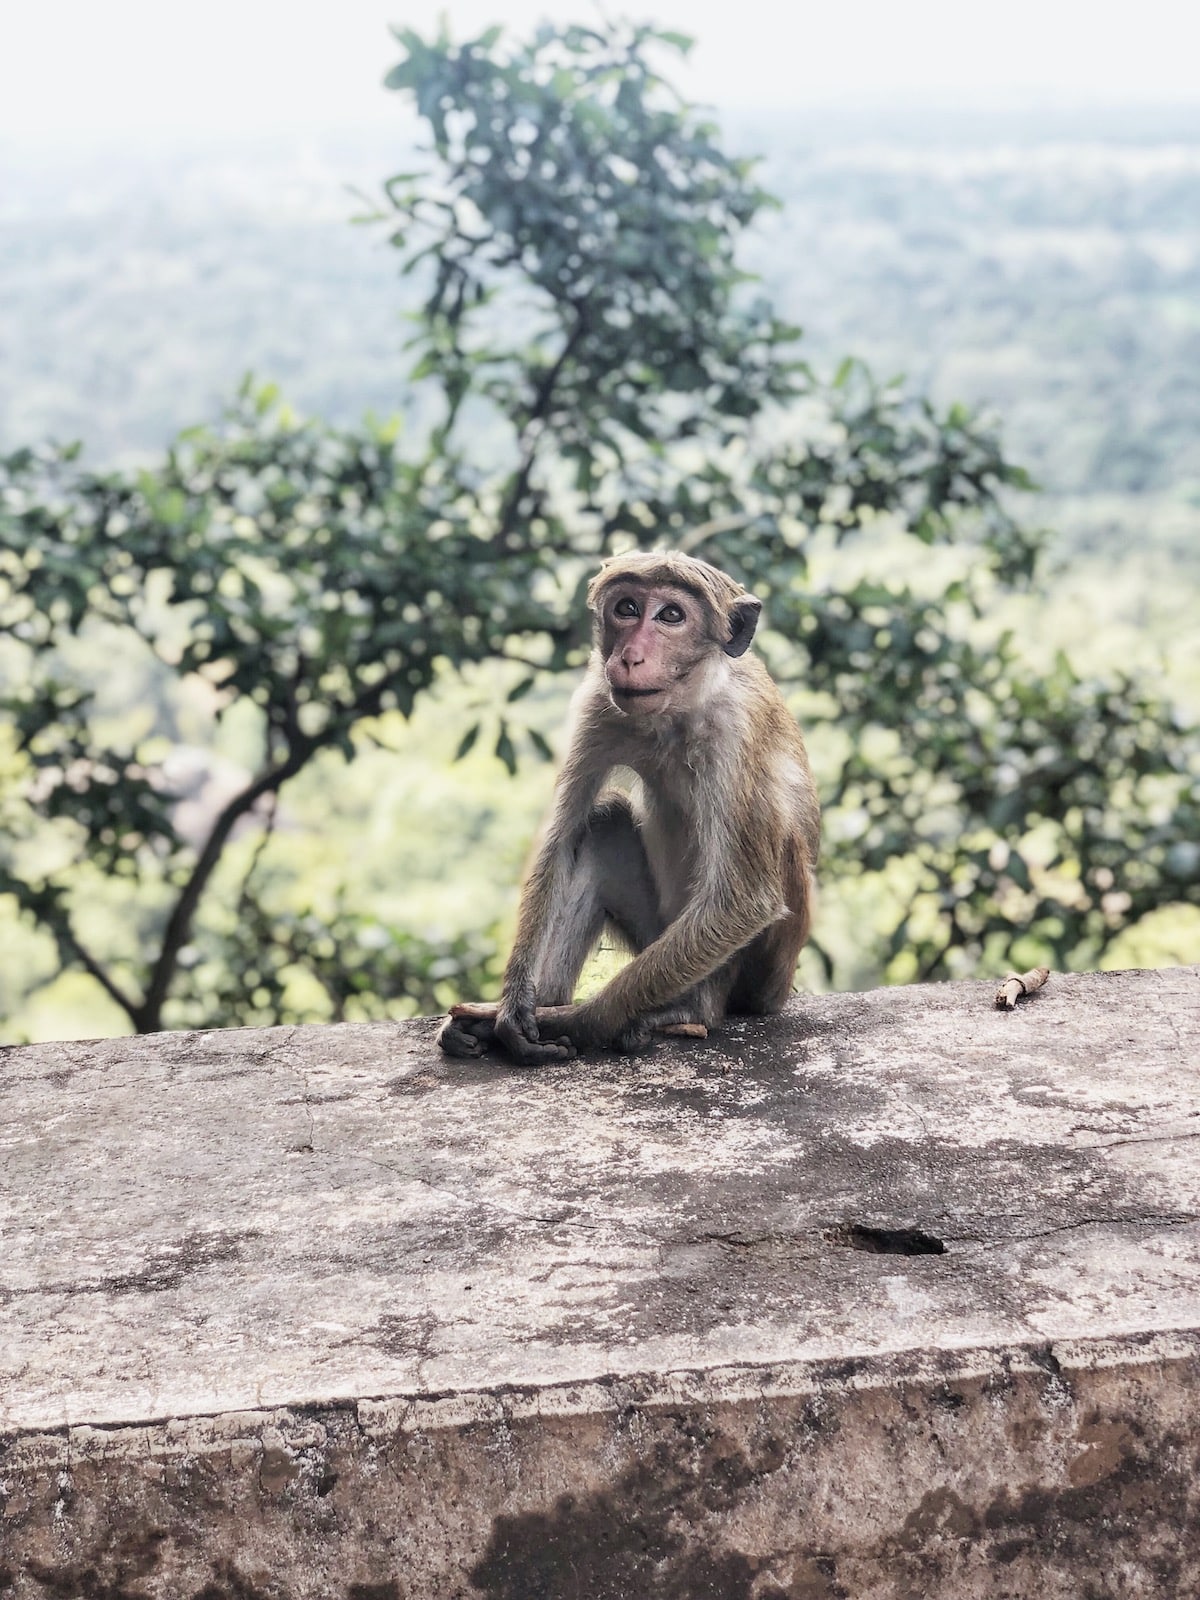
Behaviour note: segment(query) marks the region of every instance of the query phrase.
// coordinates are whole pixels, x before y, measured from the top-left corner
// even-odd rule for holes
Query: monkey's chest
[[[702,861],[701,838],[696,816],[686,800],[662,791],[645,782],[638,782],[634,791],[633,804],[662,915],[667,922],[675,920],[695,890]]]

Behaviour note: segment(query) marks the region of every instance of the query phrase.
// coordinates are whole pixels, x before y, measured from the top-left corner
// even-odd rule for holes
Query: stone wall
[[[0,1595],[18,1600],[466,1600],[640,1600],[643,1596],[763,1599],[1175,1596],[1200,1592],[1196,1384],[1200,1358],[1200,969],[1055,978],[1010,1014],[994,1011],[988,983],[799,999],[779,1019],[736,1021],[707,1043],[676,1042],[637,1062],[603,1056],[535,1072],[441,1059],[429,1023],[186,1034],[9,1051],[0,1062]]]

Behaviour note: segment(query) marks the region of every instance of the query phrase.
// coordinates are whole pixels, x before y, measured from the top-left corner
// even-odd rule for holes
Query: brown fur
[[[494,1041],[525,1065],[564,1058],[592,1045],[640,1048],[651,1032],[675,1026],[712,1026],[729,1010],[761,1012],[779,1009],[790,992],[796,961],[810,929],[820,812],[801,735],[762,662],[746,652],[760,606],[737,582],[708,564],[677,552],[641,553],[607,562],[588,589],[595,620],[595,650],[573,708],[573,731],[550,814],[523,891],[515,942],[494,1022],[474,1010],[445,1024],[439,1042],[451,1054],[477,1054]],[[579,969],[605,925],[630,945],[635,957],[595,998],[570,1005]],[[631,796],[599,793],[616,767],[631,768],[639,780]]]

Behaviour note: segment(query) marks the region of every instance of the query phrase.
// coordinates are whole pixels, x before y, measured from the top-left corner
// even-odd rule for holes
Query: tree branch
[[[128,1008],[139,1032],[156,1032],[162,1028],[161,1013],[178,965],[179,952],[187,940],[198,903],[237,822],[264,796],[273,795],[322,748],[332,743],[341,728],[377,713],[389,686],[387,677],[363,690],[319,736],[303,736],[296,730],[290,741],[287,759],[273,766],[231,800],[219,814],[169,918],[141,1007]]]
[[[161,1012],[178,964],[179,952],[187,940],[200,898],[219,861],[234,826],[263,796],[274,793],[308,761],[319,746],[320,741],[310,739],[294,745],[285,761],[271,768],[232,799],[219,814],[168,920],[158,956],[154,963],[143,1004],[130,1012],[139,1032],[156,1032],[162,1028]]]
[[[539,444],[545,432],[545,424],[559,378],[587,328],[587,320],[581,307],[575,306],[576,322],[557,358],[543,374],[535,392],[534,400],[522,430],[522,460],[500,516],[496,537],[497,546],[502,550],[508,547],[521,503],[527,492]]]
[[[65,944],[74,957],[136,1025],[138,1006],[121,988],[82,943],[71,926],[68,916],[64,909],[61,920],[56,920],[53,926],[61,943]]]
[[[249,909],[251,901],[251,884],[264,852],[274,833],[278,810],[278,790],[272,791],[267,800],[267,812],[260,836],[255,846],[240,889],[237,903],[239,914],[243,913]]]

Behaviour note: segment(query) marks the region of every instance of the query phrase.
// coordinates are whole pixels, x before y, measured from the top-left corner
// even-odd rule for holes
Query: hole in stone
[[[838,1242],[862,1252],[911,1256],[918,1255],[939,1255],[947,1252],[943,1241],[935,1236],[917,1228],[892,1228],[851,1225],[834,1236]]]

